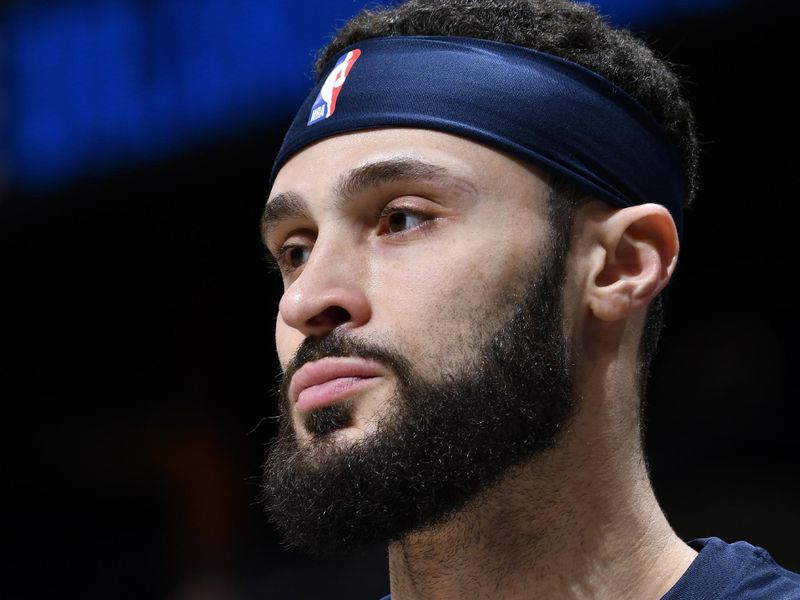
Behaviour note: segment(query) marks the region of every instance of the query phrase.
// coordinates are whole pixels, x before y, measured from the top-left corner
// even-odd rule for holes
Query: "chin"
[[[368,434],[360,427],[354,425],[352,426],[344,427],[320,436],[306,433],[309,438],[309,444],[333,444],[337,445],[350,444],[357,442],[366,438]]]

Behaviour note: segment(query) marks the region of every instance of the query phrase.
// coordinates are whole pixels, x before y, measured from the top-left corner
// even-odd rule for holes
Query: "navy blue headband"
[[[662,204],[670,211],[680,234],[682,223],[682,206],[687,194],[686,175],[679,154],[653,116],[631,96],[601,76],[575,63],[538,51],[509,44],[472,38],[403,36],[368,39],[341,51],[307,98],[292,123],[273,166],[272,179],[291,156],[313,142],[337,134],[375,128],[392,127],[429,128],[477,140],[517,156],[561,176],[596,197],[621,207],[650,202]]]

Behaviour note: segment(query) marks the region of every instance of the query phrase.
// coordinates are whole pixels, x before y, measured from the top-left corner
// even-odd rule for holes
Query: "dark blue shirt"
[[[711,537],[692,541],[688,544],[699,552],[689,568],[661,600],[800,600],[800,576],[779,566],[763,548],[753,546],[745,542],[728,544],[718,538]],[[392,600],[389,595],[381,600]]]
[[[711,537],[692,541],[689,545],[700,552],[687,571],[661,600],[800,600],[800,576],[779,566],[765,549],[742,542],[728,544],[718,538]]]

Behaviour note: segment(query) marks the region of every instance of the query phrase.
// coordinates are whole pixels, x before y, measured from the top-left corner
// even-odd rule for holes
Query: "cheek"
[[[529,273],[536,260],[539,245],[529,230],[513,232],[509,227],[489,226],[480,231],[473,231],[478,227],[453,227],[447,235],[432,236],[429,242],[384,250],[375,254],[371,267],[373,288],[380,290],[389,290],[393,299],[412,309],[426,303],[426,308],[437,309],[441,317],[446,318],[459,307],[474,308],[485,305],[503,288],[513,289],[514,282],[521,279],[520,275]]]
[[[303,341],[304,337],[302,333],[288,326],[284,321],[278,312],[275,328],[275,334],[276,348],[281,368],[284,370],[298,348]]]
[[[440,244],[423,252],[420,248],[406,248],[402,254],[376,268],[375,291],[372,304],[375,330],[389,332],[410,359],[433,370],[457,361],[484,339],[486,332],[495,328],[509,314],[510,304],[518,300],[524,292],[525,280],[520,274],[529,272],[532,259],[529,249],[516,248],[507,243],[500,253],[496,244],[467,244]]]

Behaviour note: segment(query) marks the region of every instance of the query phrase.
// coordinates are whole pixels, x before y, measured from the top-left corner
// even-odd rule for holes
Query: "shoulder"
[[[776,563],[765,549],[743,542],[727,543],[717,538],[696,539],[689,544],[700,553],[683,576],[661,600],[800,600],[800,575],[785,569]]]

